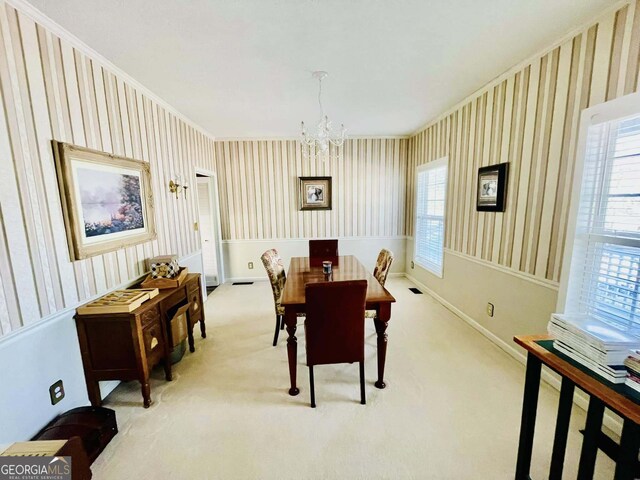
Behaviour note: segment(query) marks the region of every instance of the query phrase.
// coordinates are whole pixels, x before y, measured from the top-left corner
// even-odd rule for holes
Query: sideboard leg
[[[143,398],[143,402],[144,408],[149,408],[152,402],[150,394],[150,385],[146,379],[145,381],[141,381],[141,390]]]

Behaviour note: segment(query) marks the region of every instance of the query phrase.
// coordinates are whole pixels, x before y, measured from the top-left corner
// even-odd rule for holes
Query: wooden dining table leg
[[[297,387],[297,338],[295,335],[297,328],[297,316],[296,311],[292,308],[285,307],[285,322],[288,335],[287,344],[288,362],[289,366],[290,384],[289,395],[294,396],[298,395],[300,391]]]
[[[377,356],[378,378],[374,385],[379,389],[383,389],[387,386],[384,380],[384,374],[387,348],[388,338],[386,331],[390,317],[391,308],[389,303],[385,303],[376,305],[376,317],[374,320],[375,327],[377,335]]]

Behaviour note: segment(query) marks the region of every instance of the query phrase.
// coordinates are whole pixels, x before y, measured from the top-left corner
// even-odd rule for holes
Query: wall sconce
[[[180,175],[176,175],[175,179],[170,179],[169,186],[169,192],[175,194],[177,199],[180,192],[183,191],[186,200],[187,194],[187,189],[189,188],[187,184],[183,183]]]

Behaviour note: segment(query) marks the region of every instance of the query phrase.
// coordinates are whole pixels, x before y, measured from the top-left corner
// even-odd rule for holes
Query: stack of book
[[[631,350],[640,349],[640,338],[634,336],[603,322],[593,318],[582,316],[576,316],[553,313],[548,326],[548,331],[554,338],[554,348],[565,355],[613,383],[625,383],[627,376],[627,369],[624,364]]]
[[[624,364],[627,369],[627,376],[625,382],[627,386],[640,393],[640,352],[636,350],[633,350],[624,362]]]

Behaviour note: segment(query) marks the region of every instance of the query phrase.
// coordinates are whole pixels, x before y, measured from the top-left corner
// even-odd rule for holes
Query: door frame
[[[199,199],[197,189],[197,179],[199,175],[209,178],[211,206],[210,206],[213,217],[213,222],[214,236],[216,243],[215,251],[217,271],[218,284],[221,285],[225,282],[224,273],[224,269],[222,245],[222,234],[221,225],[220,206],[217,176],[216,172],[200,168],[195,168],[196,204],[198,227],[198,233],[200,236],[200,218]],[[203,271],[203,283],[206,293],[206,275]],[[204,247],[201,241],[201,252]]]

